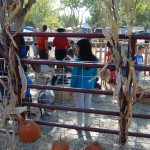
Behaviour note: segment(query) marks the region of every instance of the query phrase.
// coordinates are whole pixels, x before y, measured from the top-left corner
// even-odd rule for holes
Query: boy
[[[30,92],[30,88],[27,88],[25,95],[25,98],[21,100],[24,102],[32,102],[32,96]],[[27,76],[28,72],[28,68],[27,65],[23,65],[23,68],[26,76],[27,82],[27,84],[33,84],[33,83],[29,76]],[[31,114],[30,111],[30,106],[27,106],[27,110],[29,113],[28,112],[28,116],[29,118]]]
[[[142,55],[144,52],[144,46],[139,46],[137,50],[137,53],[134,57],[135,62],[135,66],[142,66],[144,62],[143,56]],[[138,84],[142,79],[143,78],[142,71],[141,70],[136,70],[137,80]]]

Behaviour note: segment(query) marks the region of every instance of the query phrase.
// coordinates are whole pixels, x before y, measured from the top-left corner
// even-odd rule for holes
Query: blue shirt
[[[144,60],[143,62],[143,56],[141,55],[136,54],[134,57],[135,62],[135,66],[139,66],[143,65]]]
[[[143,58],[143,56],[141,55],[136,54],[134,57],[135,62],[135,66],[142,66],[144,61]],[[138,72],[142,72],[140,69]]]
[[[31,81],[30,77],[26,76],[27,82],[27,84],[33,84],[32,79]],[[27,88],[25,95],[30,95],[30,88]]]
[[[92,80],[90,83],[88,81],[94,76],[98,73],[98,69],[96,68],[86,68],[88,69],[79,67],[73,67],[71,79],[71,87],[76,88],[90,89],[94,89],[95,80],[97,79]],[[78,59],[77,61],[79,61]]]

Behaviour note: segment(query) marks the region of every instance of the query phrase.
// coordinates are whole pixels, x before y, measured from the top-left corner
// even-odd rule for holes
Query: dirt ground
[[[124,148],[120,148],[118,144],[118,135],[105,134],[101,133],[93,132],[88,132],[82,131],[82,135],[78,135],[76,130],[72,129],[59,128],[55,127],[47,126],[40,126],[42,134],[40,138],[36,141],[32,143],[28,144],[24,143],[20,141],[16,134],[16,146],[15,150],[50,150],[53,142],[61,137],[61,138],[66,140],[69,145],[70,150],[85,150],[89,142],[93,140],[96,140],[100,142],[106,150],[118,150],[122,149],[127,150],[150,150],[150,143],[148,138],[129,137],[128,141]],[[37,116],[31,119],[51,122],[70,125],[76,125],[76,113],[69,111],[58,111],[60,110],[54,111],[50,116],[46,116],[42,119],[40,118],[39,109],[37,108],[31,108],[32,112],[36,113]],[[118,117],[102,115],[92,114],[90,116],[90,123],[91,127],[96,128],[108,129],[113,130],[119,130],[118,123]],[[119,111],[117,100],[111,96],[99,95],[93,95],[92,100],[92,109],[115,111]],[[147,133],[150,131],[150,120],[142,119],[138,119],[132,118],[131,125],[129,129],[130,132]],[[150,109],[149,104],[144,104],[142,101],[137,103],[133,106],[133,114],[146,114],[150,115]],[[64,100],[66,96],[61,92],[57,93],[54,94],[62,94],[62,99],[58,99],[58,95],[53,103],[57,106],[75,107],[75,101],[71,99]],[[29,76],[30,76],[35,84],[45,84],[45,79],[48,75],[41,75],[36,82],[35,80],[35,76],[33,72],[30,72]],[[33,97],[33,102],[37,104],[37,98],[40,91],[32,88],[31,92]],[[5,150],[5,145],[4,143],[5,139],[5,134],[0,134],[0,150]],[[145,77],[145,81],[144,79],[143,82],[146,86],[150,86],[150,81],[148,77]],[[69,86],[67,85],[57,85],[60,86]]]
[[[100,142],[103,146],[105,150],[150,150],[150,142],[148,138],[129,137],[126,145],[122,149],[118,144],[118,135],[105,134],[96,132],[88,132],[82,131],[81,135],[78,134],[76,130],[72,129],[59,128],[50,126],[40,126],[40,127],[42,134],[40,138],[34,142],[28,144],[23,142],[19,140],[18,135],[16,135],[16,146],[15,150],[51,150],[51,146],[54,141],[60,138],[65,139],[69,145],[70,150],[86,150],[87,146],[91,141],[96,140]],[[49,115],[44,117],[41,120],[40,114],[38,108],[31,108],[31,111],[35,113],[37,116],[29,119],[44,121],[57,123],[71,125],[76,125],[76,113],[69,111],[64,111],[56,110]],[[92,114],[90,116],[90,127],[97,128],[115,130],[119,130],[118,121],[118,117],[112,116]],[[118,103],[116,99],[111,96],[102,95],[94,94],[92,98],[92,104],[91,109],[104,110],[109,111],[113,111],[118,112],[119,110]],[[132,118],[131,124],[129,130],[131,132],[143,133],[148,134],[150,130],[150,120]],[[75,108],[75,101],[67,96],[66,97],[66,93],[54,91],[56,97],[53,105],[60,106],[70,107]],[[150,115],[150,103],[146,104],[142,101],[141,101],[133,105],[133,114],[145,114]],[[46,83],[46,78],[50,75],[46,74],[40,74],[37,80],[35,80],[35,73],[31,70],[29,74],[34,84],[38,84],[43,85]],[[6,134],[0,133],[0,150],[5,150],[6,148],[5,138]],[[37,104],[37,99],[39,91],[41,90],[31,89],[31,93],[33,97],[33,102]],[[150,86],[150,77],[146,75],[141,83],[145,86]],[[70,85],[67,84],[60,84],[56,86],[61,86],[65,87]],[[102,89],[106,89],[103,86]]]

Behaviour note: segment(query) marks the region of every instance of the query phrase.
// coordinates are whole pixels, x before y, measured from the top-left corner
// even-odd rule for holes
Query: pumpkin
[[[89,143],[88,148],[88,150],[104,150],[102,146],[100,145],[102,144],[100,144],[96,141]]]
[[[60,140],[55,141],[52,145],[52,149],[50,150],[69,150],[69,147],[66,141],[60,139]]]
[[[26,143],[32,142],[39,138],[41,134],[41,132],[39,126],[34,122],[30,120],[25,120],[23,121],[22,121],[19,123],[18,132],[20,139],[24,142],[28,142]]]

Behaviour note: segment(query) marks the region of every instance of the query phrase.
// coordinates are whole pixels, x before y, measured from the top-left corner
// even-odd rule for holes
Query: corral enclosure
[[[106,150],[115,150],[119,149],[118,140],[118,117],[117,113],[113,113],[114,112],[119,112],[118,102],[111,94],[107,95],[101,92],[98,94],[93,94],[92,101],[92,110],[108,111],[110,113],[106,114],[101,112],[97,113],[91,113],[90,122],[91,126],[86,130],[94,130],[92,131],[83,131],[83,135],[78,135],[75,129],[76,121],[76,112],[67,110],[68,111],[55,109],[55,111],[50,111],[49,116],[44,116],[41,120],[39,109],[31,106],[31,112],[35,113],[37,117],[30,118],[40,123],[45,122],[49,122],[51,126],[41,125],[40,126],[42,132],[42,135],[36,142],[29,144],[24,143],[18,140],[18,136],[16,136],[17,142],[17,149],[21,149],[25,150],[28,149],[32,149],[45,150],[50,149],[52,142],[62,136],[62,138],[66,140],[70,147],[70,150],[84,150],[90,141],[94,140],[98,140],[103,145]],[[145,138],[143,138],[144,134],[149,134],[146,132],[150,130],[150,119],[141,119],[136,116],[136,114],[146,115],[149,117],[150,113],[149,102],[148,103],[149,98],[145,99],[147,100],[136,102],[133,107],[133,116],[131,124],[129,130],[132,136],[129,136],[129,140],[123,149],[130,150],[136,149],[137,150],[146,150],[150,149],[149,135]],[[70,96],[69,92],[64,91],[54,90],[55,96],[54,106],[59,107],[75,108],[75,103],[74,99]],[[100,63],[105,63],[106,59],[105,55],[106,49],[105,43],[93,42],[93,52],[96,54],[100,61]],[[30,67],[29,75],[33,81],[35,85],[46,85],[46,79],[51,76],[51,72],[45,73],[39,73],[39,77],[35,77],[35,73]],[[144,88],[150,86],[150,81],[149,72],[145,73],[144,70],[145,75],[142,81]],[[37,104],[37,100],[40,89],[32,88],[31,91],[33,98],[33,103]],[[57,84],[56,87],[64,88],[64,89],[70,86],[69,81],[66,83]],[[102,85],[102,91],[112,91],[114,87],[108,84],[108,88]],[[146,53],[145,57],[148,61],[149,55],[150,45],[146,43]],[[51,60],[54,60],[54,49],[50,50]],[[28,60],[33,60],[32,55],[33,53],[31,48],[30,51]],[[70,80],[70,73],[61,72],[60,75],[65,74]],[[3,147],[3,140],[4,134],[1,139],[1,144]],[[64,128],[61,124],[69,125]],[[134,137],[134,133],[141,134]],[[116,130],[113,132],[109,133],[110,130]],[[146,65],[149,65],[149,62],[147,61]],[[101,78],[99,78],[99,83],[101,82]],[[111,116],[111,110],[112,114]]]

